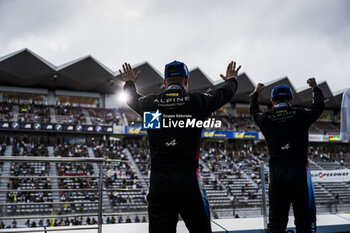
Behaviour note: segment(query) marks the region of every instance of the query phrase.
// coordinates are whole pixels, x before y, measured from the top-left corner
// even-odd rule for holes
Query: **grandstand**
[[[0,165],[1,172],[0,189],[1,211],[0,228],[5,228],[96,225],[98,221],[99,200],[103,200],[103,222],[107,224],[147,222],[147,206],[146,195],[149,183],[150,161],[150,154],[141,118],[118,99],[123,83],[119,74],[111,70],[90,55],[59,66],[55,66],[28,49],[24,49],[0,58],[0,158],[5,158]],[[229,103],[214,113],[213,117],[222,121],[222,129],[203,129],[200,168],[207,192],[213,218],[218,219],[261,216],[264,196],[260,174],[261,163],[267,163],[268,152],[262,136],[249,116],[249,95],[254,89],[255,83],[244,73],[238,77],[238,92]],[[339,141],[340,123],[340,108],[342,92],[333,95],[325,81],[319,84],[327,99],[326,110],[321,117],[310,129],[310,166],[312,170],[325,173],[350,170],[349,144]],[[319,213],[343,213],[350,210],[350,181],[315,180],[314,185],[317,205]],[[150,63],[145,62],[134,68],[142,71],[142,76],[136,81],[141,94],[157,93],[163,90],[162,76]],[[260,98],[263,110],[271,108],[269,101],[271,89],[277,84],[286,84],[291,86],[295,97],[295,105],[301,107],[309,106],[312,97],[309,89],[296,90],[288,78],[284,77],[267,84]],[[221,87],[222,83],[214,84],[199,67],[190,71],[191,83],[190,90],[205,92]],[[103,177],[103,193],[99,193],[101,181]],[[263,172],[268,174],[268,166]]]

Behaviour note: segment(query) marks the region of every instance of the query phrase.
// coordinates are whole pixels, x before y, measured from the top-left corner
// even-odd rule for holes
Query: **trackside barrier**
[[[34,189],[12,190],[0,190],[0,192],[49,192],[72,191],[80,191],[99,192],[98,201],[88,202],[91,203],[98,203],[98,213],[89,213],[65,215],[53,215],[31,216],[18,216],[17,219],[36,218],[51,218],[74,217],[93,216],[97,216],[98,220],[97,227],[91,226],[87,227],[67,228],[60,228],[59,231],[83,230],[88,230],[97,229],[97,233],[102,233],[103,216],[107,216],[107,214],[103,214],[103,191],[122,190],[115,188],[103,188],[103,180],[104,176],[103,171],[103,166],[105,162],[129,162],[126,160],[95,158],[71,158],[61,157],[57,158],[47,157],[43,158],[33,157],[11,157],[5,156],[0,158],[0,162],[4,161],[17,162],[38,162],[43,163],[47,162],[76,163],[97,163],[99,170],[99,176],[20,176],[5,176],[1,178],[15,178],[19,179],[24,178],[39,178],[43,179],[48,178],[66,179],[83,178],[99,178],[98,188],[92,189]],[[261,163],[260,170],[260,174],[262,189],[263,214],[264,226],[264,232],[267,228],[267,210],[266,189],[264,167],[264,163]],[[65,201],[63,202],[46,202],[24,203],[0,203],[0,206],[19,205],[41,205],[45,204],[49,205],[74,204],[77,202]],[[48,228],[42,228],[21,230],[15,232],[43,232],[58,231],[57,229],[50,227]],[[6,216],[8,217],[1,216],[0,219],[5,220],[13,219],[13,216]],[[227,230],[222,226],[214,221],[211,222],[218,227]],[[125,213],[108,213],[108,215],[125,215]]]
[[[262,192],[262,209],[263,213],[264,227],[264,232],[268,231],[267,230],[267,204],[266,191],[265,174],[265,169],[264,162],[261,162],[260,171],[261,184]]]
[[[119,162],[123,160],[114,160],[110,159],[106,160],[102,158],[68,158],[64,157],[54,158],[49,157],[47,158],[30,157],[30,156],[26,157],[22,157],[18,156],[14,157],[5,156],[0,158],[0,162],[8,161],[13,162],[39,162],[43,163],[48,162],[60,162],[65,163],[63,162],[71,163],[69,162],[80,163],[98,163],[99,167],[99,182],[98,189],[79,189],[78,191],[99,191],[98,206],[98,221],[97,227],[90,227],[68,228],[62,228],[58,229],[52,228],[48,228],[24,230],[22,231],[18,229],[16,232],[36,232],[67,231],[76,230],[97,229],[97,233],[102,233],[102,226],[103,222],[102,215],[103,180],[103,163],[106,161],[112,161],[110,162],[117,161]],[[59,191],[70,191],[73,189],[38,189],[34,190],[0,190],[0,192],[10,192],[8,191],[17,192],[31,192],[35,191],[38,192],[42,191],[42,192],[46,191],[50,192]],[[42,178],[47,178],[51,176],[43,176]],[[24,178],[31,178],[31,176],[28,176]],[[44,204],[39,202],[34,204]],[[7,205],[9,204],[1,204],[1,206]],[[47,216],[47,218],[52,218],[52,216]],[[23,204],[21,203],[16,203],[16,205]],[[72,178],[72,176],[68,176],[68,178]],[[56,204],[51,202],[49,204]],[[78,176],[73,178],[79,178]],[[15,203],[11,203],[12,205]]]

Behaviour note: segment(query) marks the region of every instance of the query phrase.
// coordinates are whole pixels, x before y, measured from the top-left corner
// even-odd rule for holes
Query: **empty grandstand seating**
[[[94,145],[94,152],[96,157],[100,157],[102,156],[109,159],[115,159],[119,161],[108,162],[104,167],[105,179],[105,185],[108,189],[107,193],[111,202],[113,210],[124,211],[128,211],[146,210],[146,204],[145,191],[146,187],[143,187],[142,182],[138,177],[135,170],[137,168],[132,168],[130,164],[131,162],[125,154],[125,147],[121,146],[118,141],[113,142],[108,142],[98,145]]]
[[[225,130],[242,131],[251,132],[255,132],[259,131],[257,126],[255,124],[250,117],[239,116],[239,117],[234,116],[230,115],[218,115],[214,114],[214,117],[217,119],[221,120],[222,124],[222,129]]]
[[[339,123],[335,123],[322,121],[316,121],[312,126],[310,130],[311,130],[312,133],[318,133],[334,135],[339,135],[340,133],[340,127]]]
[[[97,189],[98,187],[97,178],[88,178],[91,176],[96,175],[92,164],[88,163],[70,163],[66,162],[64,163],[56,163],[57,170],[58,176],[71,176],[72,178],[59,178],[59,188],[64,189],[72,189],[69,191],[61,191],[59,197],[61,202],[69,202],[61,206],[61,211],[64,212],[85,212],[96,211],[98,208],[98,203],[96,202],[98,199],[98,194],[96,191],[80,190],[78,189]],[[72,144],[66,143],[64,144],[57,144],[55,147],[54,155],[58,157],[88,157],[88,150],[86,144]]]
[[[29,203],[52,202],[52,193],[47,191],[33,192],[24,192],[24,190],[31,189],[51,189],[50,179],[46,178],[12,178],[8,180],[8,184],[7,201],[15,204],[11,206],[7,206],[7,214],[36,214],[42,212],[47,212],[51,210],[52,206],[47,204],[37,205],[34,206]],[[33,175],[38,176],[49,176],[48,169],[50,167],[49,163],[27,162],[11,162],[10,175],[13,176],[29,176]],[[28,205],[16,205],[16,203],[28,203]]]

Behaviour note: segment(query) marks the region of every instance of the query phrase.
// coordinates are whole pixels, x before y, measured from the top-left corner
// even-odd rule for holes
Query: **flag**
[[[52,217],[51,218],[50,227],[53,227],[54,225],[54,221],[53,214],[54,216],[53,210],[52,208],[51,215]]]

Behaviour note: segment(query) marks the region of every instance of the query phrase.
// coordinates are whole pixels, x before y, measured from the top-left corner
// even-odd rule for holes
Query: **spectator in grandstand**
[[[28,228],[31,226],[30,221],[28,218],[26,222],[25,221],[25,226]]]
[[[316,210],[315,201],[308,164],[307,154],[308,142],[308,130],[311,124],[316,121],[323,111],[324,107],[324,98],[321,90],[316,83],[315,78],[311,78],[306,81],[312,89],[314,97],[312,106],[310,108],[298,109],[291,106],[293,95],[291,89],[286,85],[280,85],[273,88],[271,96],[272,110],[264,113],[260,111],[258,100],[258,93],[265,86],[259,82],[251,98],[250,112],[252,117],[264,135],[267,143],[270,155],[269,163],[270,169],[269,207],[269,217],[268,232],[284,232],[287,225],[290,205],[292,202],[294,211],[295,221],[297,232],[316,232]]]
[[[12,228],[17,228],[17,223],[16,219],[13,219],[12,224]]]
[[[203,126],[185,128],[175,127],[170,129],[162,128],[156,130],[148,129],[148,133],[151,155],[151,168],[150,187],[148,197],[148,207],[150,223],[149,227],[152,233],[163,232],[175,232],[179,213],[190,232],[211,232],[209,206],[202,181],[200,177],[198,163],[201,133]],[[236,77],[240,68],[236,68],[236,62],[230,62],[227,68],[226,75],[220,75],[225,81],[225,86],[206,94],[188,92],[189,82],[189,73],[186,65],[181,62],[175,61],[165,66],[164,85],[166,90],[156,95],[148,95],[143,97],[137,93],[135,82],[140,73],[135,74],[129,63],[124,63],[123,71],[119,70],[125,82],[124,90],[129,96],[128,105],[141,116],[147,111],[154,111],[151,122],[158,119],[160,124],[160,114],[166,115],[181,114],[186,116],[180,118],[183,122],[187,120],[198,120],[203,121],[219,108],[231,100],[237,89],[237,82]]]
[[[35,228],[37,225],[35,221],[33,221],[31,225],[32,228]]]
[[[86,223],[87,225],[91,225],[91,221],[90,217],[87,217]]]

